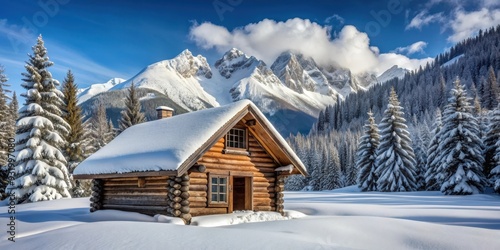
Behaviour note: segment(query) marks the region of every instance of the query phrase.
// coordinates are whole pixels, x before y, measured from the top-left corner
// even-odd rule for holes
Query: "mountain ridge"
[[[270,118],[278,113],[281,117],[277,120],[287,119],[281,122],[293,124],[289,119],[295,119],[299,117],[316,117],[322,109],[337,102],[338,98],[344,99],[348,95],[367,88],[378,82],[373,74],[364,74],[353,75],[349,70],[332,66],[324,67],[317,65],[314,59],[289,51],[281,54],[270,67],[256,57],[248,55],[233,47],[225,53],[211,66],[203,55],[194,56],[189,50],[185,50],[172,59],[160,61],[149,65],[132,77],[106,88],[99,89],[103,91],[95,91],[95,96],[90,96],[93,92],[79,95],[81,104],[87,101],[94,102],[105,92],[124,91],[133,83],[140,89],[145,89],[145,95],[152,97],[160,95],[171,100],[184,110],[193,111],[218,106],[243,99],[250,99]],[[284,132],[305,132],[292,127]],[[143,98],[140,102],[148,102],[149,98]],[[86,89],[99,88],[94,85]],[[118,108],[119,104],[108,108]],[[147,94],[148,88],[152,93]]]

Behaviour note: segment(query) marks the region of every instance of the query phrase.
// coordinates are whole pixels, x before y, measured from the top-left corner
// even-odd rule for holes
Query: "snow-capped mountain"
[[[322,94],[322,95],[333,96],[339,95],[344,97],[354,92],[365,89],[372,84],[377,82],[375,76],[369,73],[359,74],[352,74],[350,70],[334,66],[322,67],[317,64],[313,58],[307,57],[299,53],[293,53],[288,51],[281,54],[276,60],[271,67],[274,72],[286,86],[302,94],[304,89]]]
[[[80,103],[90,100],[92,96],[108,91],[107,99],[123,95],[110,95],[114,91],[124,92],[133,83],[146,95],[140,101],[147,106],[153,106],[148,102],[160,98],[167,99],[185,111],[192,111],[221,105],[243,99],[250,99],[271,119],[286,124],[299,119],[303,122],[302,127],[308,130],[321,110],[334,103],[348,94],[363,89],[376,82],[372,74],[354,75],[348,70],[335,67],[320,68],[313,59],[302,55],[289,52],[284,53],[278,57],[271,67],[256,57],[250,56],[235,48],[228,51],[211,66],[203,56],[199,55],[195,56],[187,49],[173,59],[161,61],[148,66],[129,80],[101,88],[102,91],[89,91],[83,90],[80,96]],[[122,105],[122,101],[110,102],[108,99],[109,108],[120,109],[112,104]],[[297,132],[298,130],[292,126],[283,126],[287,132]],[[93,85],[89,89],[98,88]]]
[[[400,79],[404,78],[405,74],[409,72],[409,70],[402,68],[401,68],[396,65],[395,65],[377,77],[378,82],[380,83],[384,83],[395,78],[399,78]]]
[[[100,93],[108,91],[110,89],[116,85],[126,81],[125,79],[119,78],[113,78],[108,81],[109,82],[103,83],[92,84],[90,87],[79,89],[77,94],[78,98],[78,102],[79,104],[84,102],[96,95]]]
[[[161,61],[148,66],[132,78],[121,84],[114,86],[110,91],[126,89],[133,83],[139,88],[145,88],[155,90],[163,94],[182,107],[187,110],[197,110],[220,105],[215,98],[206,92],[200,84],[200,81],[212,78],[212,72],[205,58],[199,55],[195,57],[189,50],[185,50],[175,58],[170,60]]]

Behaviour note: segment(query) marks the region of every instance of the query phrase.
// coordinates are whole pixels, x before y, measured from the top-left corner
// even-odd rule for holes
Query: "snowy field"
[[[7,207],[0,207],[0,224],[1,230],[0,249],[268,249],[448,249],[500,249],[500,195],[488,194],[465,196],[444,196],[437,192],[379,193],[361,193],[355,188],[351,188],[321,192],[286,192],[285,197],[285,207],[288,211],[286,218],[273,213],[261,213],[243,212],[221,216],[204,216],[194,218],[192,226],[178,225],[179,221],[165,216],[153,217],[132,213],[109,210],[89,213],[89,203],[87,198],[50,201],[16,206],[16,242],[10,242],[6,233],[8,220]],[[256,223],[246,222],[264,221]]]

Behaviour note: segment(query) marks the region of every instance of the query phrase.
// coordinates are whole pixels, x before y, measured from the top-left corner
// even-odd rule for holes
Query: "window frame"
[[[234,151],[232,150],[239,151],[248,151],[249,142],[248,141],[248,132],[247,128],[236,127],[232,127],[225,135],[225,144],[224,142],[225,149],[228,149],[228,151]],[[234,130],[242,131],[243,133],[243,137],[242,135],[243,141],[241,142],[239,140],[239,135],[230,135],[231,131],[235,131]],[[230,144],[230,142],[240,144],[238,143],[243,143],[244,144],[243,146],[245,147],[232,147],[228,144]],[[238,138],[236,141],[232,140],[229,139],[230,136],[237,136]]]
[[[229,207],[229,194],[230,194],[229,190],[230,186],[229,182],[230,180],[229,175],[215,174],[208,173],[208,193],[207,191],[208,199],[208,207]],[[212,198],[212,193],[213,195],[212,188],[212,181],[213,177],[218,179],[217,184],[217,190],[218,190],[216,194],[219,195],[221,194],[220,189],[221,185],[220,183],[220,179],[225,179],[225,188],[226,186],[225,193],[225,201],[223,202],[217,201],[213,201]]]

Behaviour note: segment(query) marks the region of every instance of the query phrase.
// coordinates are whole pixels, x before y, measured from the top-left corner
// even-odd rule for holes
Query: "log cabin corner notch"
[[[161,214],[182,218],[189,223],[191,216],[230,213],[237,210],[272,211],[283,212],[284,178],[291,174],[307,175],[307,169],[286,142],[261,112],[251,101],[243,100],[225,106],[198,111],[144,123],[128,128],[107,145],[84,161],[74,170],[74,179],[93,179],[93,193],[91,199],[91,210],[112,209],[137,212],[150,215]]]

